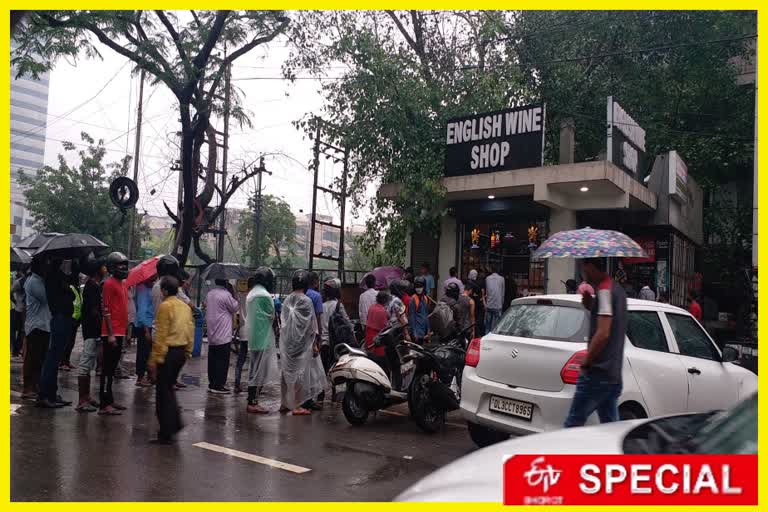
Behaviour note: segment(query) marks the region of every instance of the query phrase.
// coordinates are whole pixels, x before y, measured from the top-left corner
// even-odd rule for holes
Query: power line
[[[62,115],[54,118],[54,121],[45,125],[36,127],[18,135],[19,136],[23,136],[32,135],[46,129],[55,123],[63,117],[67,116],[92,101],[102,93],[106,88],[118,75],[125,67],[129,61],[126,61],[115,73],[93,96],[74,107]]]

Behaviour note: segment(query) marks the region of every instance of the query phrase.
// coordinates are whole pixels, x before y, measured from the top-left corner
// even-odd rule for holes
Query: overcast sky
[[[310,111],[319,112],[322,102],[318,80],[298,80],[293,83],[281,79],[281,64],[289,53],[283,42],[276,42],[267,47],[259,47],[236,61],[232,73],[233,85],[241,89],[245,98],[244,107],[252,113],[252,129],[232,124],[230,128],[229,173],[242,167],[242,163],[255,161],[261,153],[281,153],[286,156],[268,156],[265,160],[267,169],[273,172],[272,176],[264,175],[264,192],[285,198],[296,215],[311,212],[312,173],[306,168],[312,157],[312,142],[291,124]],[[81,59],[75,62],[60,59],[51,73],[45,163],[55,167],[62,140],[81,143],[79,133],[84,130],[97,139],[104,139],[109,150],[108,161],[114,161],[126,154],[134,155],[138,77],[132,76],[126,59],[105,48],[101,49],[104,60]],[[164,215],[163,199],[173,208],[178,188],[177,173],[170,170],[169,163],[179,155],[170,143],[180,128],[174,107],[175,99],[164,85],[151,86],[145,85],[138,185],[140,192],[138,208],[154,215]],[[255,191],[255,179],[243,186],[230,202],[232,207],[245,208],[247,196]],[[318,213],[335,215],[338,210],[328,197],[318,196]],[[320,181],[328,184],[336,171],[329,163],[321,166]],[[347,224],[363,222],[348,217]]]

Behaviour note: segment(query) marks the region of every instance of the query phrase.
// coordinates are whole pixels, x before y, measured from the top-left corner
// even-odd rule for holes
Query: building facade
[[[449,122],[448,145],[458,145],[447,153],[446,174],[441,180],[446,192],[447,215],[442,219],[439,233],[413,232],[406,249],[406,264],[417,268],[424,262],[430,263],[439,282],[447,278],[451,267],[456,267],[461,278],[466,279],[470,270],[486,273],[496,271],[507,279],[505,306],[517,296],[564,293],[567,279],[580,279],[579,261],[571,258],[536,259],[531,256],[537,247],[553,233],[587,227],[622,231],[632,237],[646,249],[647,259],[609,258],[610,272],[636,290],[645,285],[668,297],[673,304],[682,305],[686,302],[686,292],[695,280],[695,251],[703,242],[702,216],[703,192],[689,175],[683,159],[673,151],[645,159],[645,133],[613,99],[608,98],[608,125],[614,131],[606,139],[607,151],[603,159],[574,163],[575,131],[573,122],[564,122],[560,129],[560,152],[558,165],[543,165],[544,124],[537,122],[539,105],[477,115]],[[378,190],[381,196],[395,198],[399,192],[399,184],[385,184]]]
[[[33,232],[32,228],[33,220],[26,207],[23,193],[17,179],[19,170],[23,169],[25,173],[33,173],[44,165],[49,89],[49,72],[41,74],[38,80],[27,77],[15,79],[16,70],[12,65],[10,77],[10,152],[11,218],[11,240],[13,244]]]

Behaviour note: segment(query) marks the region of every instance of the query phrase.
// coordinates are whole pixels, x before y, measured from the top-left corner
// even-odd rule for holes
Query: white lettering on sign
[[[470,165],[473,170],[481,168],[494,167],[505,164],[506,158],[510,153],[510,144],[505,141],[497,143],[484,144],[473,146],[471,152],[471,161]]]
[[[636,146],[642,151],[645,152],[645,138],[646,132],[638,124],[617,102],[613,101],[613,117],[612,121],[616,128],[620,131]]]
[[[726,464],[722,465],[718,474],[709,464],[702,464],[694,477],[690,464],[683,464],[681,472],[679,467],[668,463],[660,466],[654,471],[650,464],[631,464],[628,471],[624,465],[618,464],[607,464],[602,468],[596,464],[584,464],[580,469],[581,481],[578,488],[585,494],[596,494],[603,491],[607,494],[612,494],[618,486],[625,483],[629,479],[631,494],[650,494],[657,490],[664,494],[675,494],[680,491],[684,494],[701,494],[705,489],[714,494],[738,495],[743,493],[743,488],[732,485],[730,475],[730,466]],[[653,486],[643,485],[653,482]]]

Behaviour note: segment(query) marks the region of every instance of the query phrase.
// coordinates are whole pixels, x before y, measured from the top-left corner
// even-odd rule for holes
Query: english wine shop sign
[[[543,164],[543,149],[546,109],[545,105],[533,105],[453,119],[448,121],[446,131],[445,176],[454,176],[483,173],[539,166]]]

